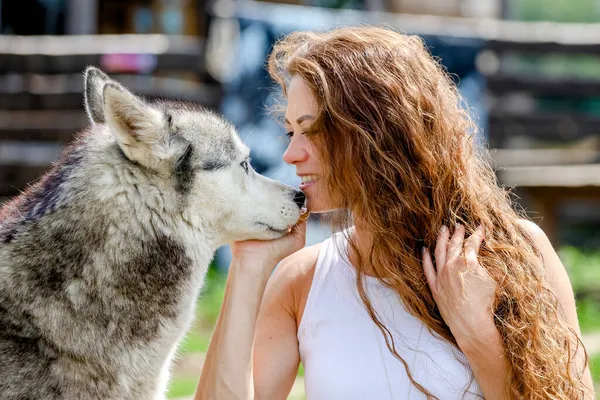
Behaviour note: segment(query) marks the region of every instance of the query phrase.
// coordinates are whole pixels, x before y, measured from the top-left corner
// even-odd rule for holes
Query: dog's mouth
[[[306,208],[302,208],[300,216],[296,224],[289,225],[284,229],[279,229],[267,223],[261,222],[256,222],[257,225],[265,227],[270,231],[278,234],[283,235],[290,233],[293,228],[303,222],[307,221],[310,215],[310,213]]]
[[[257,225],[262,226],[275,233],[283,235],[288,233],[289,231],[289,227],[285,229],[278,229],[269,224],[262,222],[257,222]]]

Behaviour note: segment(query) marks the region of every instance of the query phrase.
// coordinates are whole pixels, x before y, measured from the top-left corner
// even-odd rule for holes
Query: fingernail
[[[423,246],[421,250],[422,254],[425,254],[426,250],[427,252],[427,247],[425,246]]]
[[[441,229],[441,233],[447,233],[445,232],[449,229],[448,228],[446,225],[442,225]]]

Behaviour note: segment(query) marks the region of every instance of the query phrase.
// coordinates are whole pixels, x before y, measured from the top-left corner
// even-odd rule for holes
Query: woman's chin
[[[310,198],[306,200],[306,207],[308,211],[312,214],[314,214],[325,213],[334,210],[330,207],[327,207],[327,205],[322,203],[318,201],[313,201],[312,202]]]

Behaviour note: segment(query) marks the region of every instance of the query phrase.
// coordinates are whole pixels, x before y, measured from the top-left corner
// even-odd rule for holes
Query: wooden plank
[[[61,36],[53,35],[28,36],[8,35],[0,35],[0,54],[38,55],[98,54],[111,54],[115,53],[132,54],[187,54],[196,53],[202,49],[204,41],[200,38],[194,36],[151,34],[94,34],[90,35],[65,35]]]
[[[600,197],[600,164],[586,164],[584,165],[538,166],[529,166],[511,167],[504,169],[498,169],[497,174],[500,182],[508,186],[525,187],[561,188],[562,191],[567,188],[590,187],[594,187]]]
[[[149,35],[76,35],[54,36],[22,36],[0,35],[0,73],[10,72],[52,74],[81,72],[89,65],[97,65],[111,71],[109,65],[115,65],[115,55],[138,55],[138,58],[130,57],[129,62],[137,65],[141,72],[150,72],[158,70],[194,71],[200,74],[206,73],[204,61],[204,41],[198,37],[148,34]]]
[[[591,136],[600,135],[600,117],[562,112],[551,113],[537,112],[526,114],[517,114],[492,109],[489,116],[488,125],[488,135],[491,148],[502,148],[508,138],[515,136],[526,136],[534,139],[561,142],[567,140],[576,140]]]
[[[600,96],[600,81],[598,80],[575,78],[577,77],[548,77],[537,75],[511,75],[505,73],[491,75],[487,77],[487,90],[495,94],[502,94],[512,92],[524,92],[539,96],[576,97],[583,97]]]
[[[32,55],[6,54],[0,54],[0,73],[20,72],[24,73],[47,74],[78,73],[82,71],[89,65],[95,65],[113,74],[125,71],[125,68],[138,70],[142,73],[148,73],[156,71],[194,72],[200,75],[206,73],[206,68],[202,61],[203,57],[199,52],[192,54],[164,54],[151,57],[138,57],[146,61],[133,62],[130,66],[117,68],[109,59],[113,58],[103,54]]]
[[[51,109],[64,110],[75,109],[83,106],[83,93],[59,93],[61,94],[50,93],[38,94],[26,92],[14,93],[4,93],[0,92],[0,109],[5,110],[44,110]]]
[[[499,52],[518,52],[532,54],[546,54],[551,53],[574,54],[591,54],[600,55],[600,43],[596,42],[589,42],[584,36],[580,42],[575,37],[570,40],[561,41],[553,35],[554,39],[550,37],[546,39],[542,38],[532,38],[529,40],[522,38],[518,40],[512,40],[508,38],[495,39],[491,39],[486,42],[486,49]],[[589,32],[598,31],[597,24],[591,24]],[[561,25],[567,25],[567,30],[569,24],[557,24],[557,29],[560,29]],[[532,25],[531,29],[535,29]]]
[[[63,143],[70,142],[73,138],[75,133],[85,128],[89,124],[84,109],[78,110],[65,110],[63,111],[51,110],[0,111],[0,140],[25,141],[57,141]]]
[[[593,162],[600,162],[600,149],[558,149],[495,149],[490,152],[494,163],[497,168],[532,166],[552,166],[595,163]]]
[[[29,128],[9,130],[0,127],[0,140],[7,140],[29,142],[33,141],[46,142],[59,142],[65,144],[71,142],[74,138],[76,133],[84,130],[84,125],[79,129],[69,130],[53,129],[51,126],[46,129],[35,129]]]
[[[41,177],[44,173],[50,169],[50,165],[46,166],[33,166],[13,164],[14,165],[0,165],[0,196],[14,196],[27,187],[27,185],[34,182]]]
[[[540,224],[541,227],[555,246],[559,246],[558,216],[559,217],[559,209],[569,202],[581,200],[583,201],[600,202],[600,186],[559,186],[565,181],[566,175],[556,175],[557,179],[550,183],[550,186],[517,186],[515,190],[521,204],[526,207],[531,218]],[[550,175],[552,172],[560,174],[564,172],[553,169],[547,174],[534,173],[533,178],[543,176],[546,181],[553,181]],[[506,183],[500,173],[501,182]],[[515,170],[513,175],[517,175],[520,171]],[[544,169],[549,167],[539,167]],[[539,179],[538,184],[542,183]]]
[[[412,34],[437,36],[451,38],[467,38],[485,41],[487,48],[499,51],[512,50],[533,53],[561,52],[566,53],[585,53],[600,54],[600,23],[561,23],[542,21],[536,22],[478,18],[444,17],[438,16],[401,14],[344,9],[331,9],[316,7],[268,3],[246,0],[236,5],[236,14],[239,18],[272,23],[276,21],[281,26],[286,26],[296,29],[323,29],[327,27],[347,25],[366,24],[388,25]]]
[[[180,80],[171,84],[166,83],[164,79],[139,75],[138,79],[118,79],[123,85],[136,94],[152,99],[156,98],[189,101],[213,108],[217,108],[221,100],[222,90],[220,86]],[[45,110],[49,109],[64,110],[83,109],[83,89],[75,91],[68,91],[60,93],[9,92],[0,88],[0,110]]]

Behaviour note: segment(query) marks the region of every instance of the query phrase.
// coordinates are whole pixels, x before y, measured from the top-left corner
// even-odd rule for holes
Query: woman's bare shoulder
[[[268,285],[277,289],[279,300],[294,317],[298,327],[301,319],[312,282],[319,253],[322,244],[320,243],[302,249],[281,261],[270,279]]]
[[[532,221],[524,219],[518,219],[517,223],[530,238],[537,249],[541,254],[542,258],[546,261],[553,259],[558,259],[558,256],[550,240],[542,228]],[[552,263],[545,263],[546,267],[556,267],[556,262]]]
[[[537,249],[540,253],[545,262],[545,267],[555,268],[557,267],[556,262],[547,262],[550,260],[557,259],[558,257],[554,248],[548,237],[541,227],[538,226],[535,222],[524,219],[518,219],[517,223],[521,228],[530,238]],[[562,268],[562,264],[558,263],[561,266]]]
[[[579,333],[574,295],[566,269],[548,237],[543,230],[538,225],[531,221],[525,220],[519,220],[518,223],[522,228],[531,238],[542,258],[545,271],[546,279],[561,305],[562,312],[566,312],[567,319],[575,329]]]
[[[319,243],[314,245],[306,247],[294,253],[283,260],[280,263],[276,270],[274,275],[279,275],[283,279],[295,281],[301,276],[314,273],[314,270],[320,249],[322,243]]]
[[[544,239],[539,237],[542,236],[546,236],[542,229],[534,222],[530,220],[520,218],[516,220],[517,224],[527,233],[531,236],[532,236],[536,239]]]

